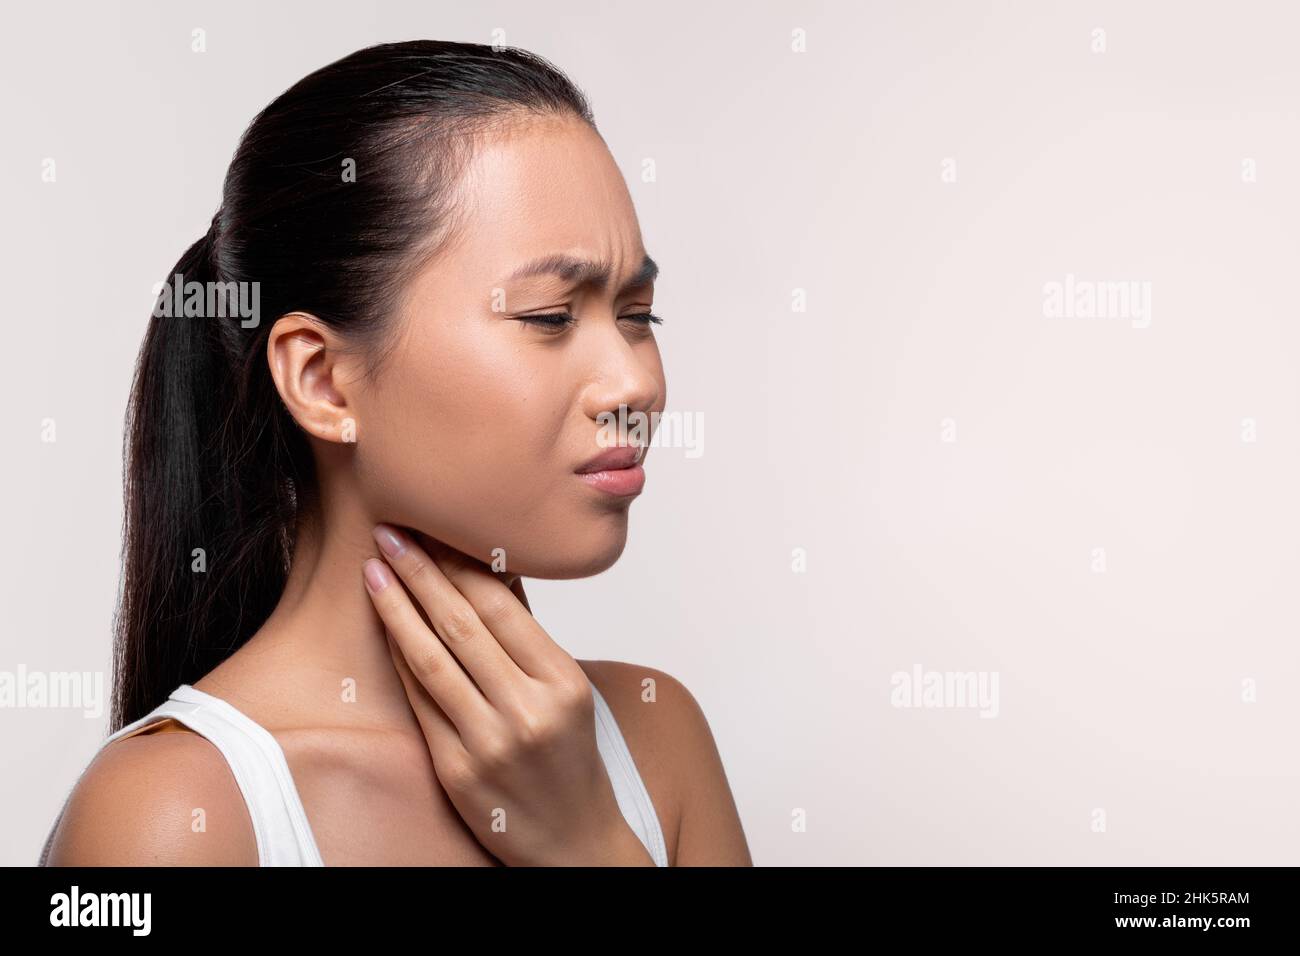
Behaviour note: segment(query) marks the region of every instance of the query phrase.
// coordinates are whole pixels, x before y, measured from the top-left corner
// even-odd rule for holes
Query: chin
[[[551,579],[576,579],[597,575],[611,567],[623,553],[627,541],[628,523],[627,510],[603,516],[580,533],[578,523],[567,527],[536,548],[529,548],[526,553],[518,554],[510,569],[524,578]]]

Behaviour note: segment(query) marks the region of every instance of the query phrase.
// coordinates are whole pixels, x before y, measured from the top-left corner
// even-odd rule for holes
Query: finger
[[[523,673],[541,680],[555,678],[570,659],[541,626],[512,587],[507,585],[483,562],[420,534],[415,537],[428,543],[428,551],[446,578],[468,601],[480,619]]]
[[[446,578],[438,563],[406,532],[381,523],[374,530],[375,538],[388,561],[423,608],[436,632],[434,636],[414,635],[414,647],[407,647],[400,632],[393,633],[408,659],[425,652],[420,645],[430,639],[443,643],[490,701],[499,707],[517,696],[518,686],[525,676],[481,619],[466,597]]]
[[[461,731],[479,724],[490,716],[492,708],[440,639],[429,630],[391,569],[377,557],[364,562],[363,573],[367,591],[385,627],[405,657],[414,676]]]
[[[526,609],[531,613],[531,608],[524,590],[522,577],[516,576],[512,582],[510,588]]]
[[[385,637],[393,662],[406,691],[408,699],[428,745],[436,770],[442,765],[465,758],[467,754],[463,742],[455,725],[414,675],[405,657],[391,635],[386,630]]]

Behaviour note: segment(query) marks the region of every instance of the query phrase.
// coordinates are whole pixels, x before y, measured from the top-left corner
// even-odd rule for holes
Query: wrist
[[[609,827],[591,834],[592,841],[581,849],[568,854],[567,865],[588,866],[656,866],[655,861],[642,842],[620,813]],[[571,852],[575,849],[571,844]]]
[[[620,820],[621,826],[617,827],[608,844],[610,861],[602,865],[621,866],[656,866],[655,861],[638,836],[624,820]]]

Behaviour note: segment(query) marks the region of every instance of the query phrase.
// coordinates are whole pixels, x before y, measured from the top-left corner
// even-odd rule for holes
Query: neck
[[[273,698],[295,724],[368,726],[379,729],[407,728],[415,721],[403,684],[391,656],[382,623],[363,585],[362,562],[380,554],[370,532],[376,520],[353,497],[344,496],[327,504],[328,520],[322,519],[319,510],[299,521],[289,575],[283,595],[272,614],[241,650],[238,685],[260,688],[271,682],[277,690],[258,697]],[[225,673],[215,683],[228,684]]]

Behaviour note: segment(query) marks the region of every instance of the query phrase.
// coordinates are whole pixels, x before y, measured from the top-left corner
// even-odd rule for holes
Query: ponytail
[[[219,214],[208,234],[191,245],[166,278],[137,360],[125,429],[123,588],[117,616],[112,731],[144,715],[180,684],[194,682],[241,645],[271,612],[286,580],[293,508],[285,498],[285,478],[295,478],[296,468],[271,446],[280,428],[248,420],[246,409],[271,403],[255,401],[232,359],[244,351],[237,340],[253,331],[242,329],[237,308],[194,315],[168,307],[166,299],[181,302],[183,288],[221,289],[226,281],[216,265]],[[271,404],[269,414],[284,416],[284,411]]]

